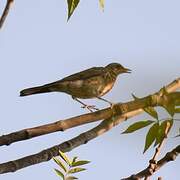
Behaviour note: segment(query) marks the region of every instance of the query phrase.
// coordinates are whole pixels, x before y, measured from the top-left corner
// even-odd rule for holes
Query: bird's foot
[[[84,108],[85,110],[85,108],[89,110],[91,112],[93,112],[93,110],[99,110],[98,107],[97,109],[95,105],[88,105],[84,104],[81,108]]]
[[[74,97],[71,97],[78,102],[82,105],[84,105],[80,108],[84,108],[85,110],[85,108],[89,110],[91,112],[93,112],[93,110],[100,110],[93,105],[88,105],[78,99]]]

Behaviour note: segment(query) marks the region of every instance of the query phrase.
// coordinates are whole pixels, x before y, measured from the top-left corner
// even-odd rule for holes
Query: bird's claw
[[[91,112],[93,112],[93,110],[99,110],[98,107],[97,109],[95,105],[84,105],[80,108],[86,108]]]

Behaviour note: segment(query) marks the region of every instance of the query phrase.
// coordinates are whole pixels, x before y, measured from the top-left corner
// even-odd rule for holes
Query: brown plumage
[[[52,83],[36,87],[25,89],[20,92],[20,96],[26,96],[34,94],[46,93],[51,92],[63,92],[68,94],[72,96],[74,99],[79,98],[84,99],[95,98],[99,98],[104,95],[111,90],[115,82],[118,75],[124,73],[130,73],[131,70],[128,69],[117,63],[112,63],[104,67],[94,67],[74,74]]]

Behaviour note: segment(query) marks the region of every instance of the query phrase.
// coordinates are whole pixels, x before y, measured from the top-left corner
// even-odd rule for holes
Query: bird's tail
[[[44,93],[51,92],[49,88],[47,87],[40,86],[38,87],[28,88],[21,91],[20,92],[20,96],[26,96],[35,94]]]

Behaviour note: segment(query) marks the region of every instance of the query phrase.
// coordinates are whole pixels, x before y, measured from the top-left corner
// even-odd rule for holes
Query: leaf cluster
[[[152,118],[153,116],[153,120],[147,120],[141,121],[134,123],[127,128],[123,133],[123,134],[132,133],[145,127],[150,126],[150,127],[146,135],[144,149],[143,153],[145,153],[154,142],[154,147],[155,147],[160,144],[166,135],[167,134],[166,129],[168,122],[170,126],[169,130],[169,132],[173,125],[173,117],[175,113],[178,113],[175,110],[175,103],[171,102],[169,102],[167,97],[168,95],[167,90],[166,92],[165,88],[162,88],[161,92],[164,99],[165,99],[165,103],[163,106],[167,111],[170,114],[171,118],[168,118],[160,122],[158,118],[158,114],[154,107],[150,107],[150,106],[143,109],[146,113],[148,113]],[[133,94],[133,98],[136,100],[140,99],[134,95]]]
[[[60,169],[54,169],[57,175],[63,179],[61,180],[70,180],[79,179],[71,174],[73,174],[83,171],[87,170],[86,169],[79,166],[81,166],[89,163],[91,161],[83,160],[78,160],[77,161],[78,157],[74,157],[72,160],[64,153],[60,151],[59,152],[59,158],[55,157],[53,159],[57,165],[58,165]]]
[[[166,129],[167,123],[170,123],[170,130],[173,124],[173,119],[167,119],[162,122],[149,120],[140,121],[133,124],[128,127],[123,133],[124,134],[131,133],[148,126],[151,125],[151,126],[148,131],[146,135],[146,137],[144,149],[143,153],[145,153],[154,142],[154,147],[155,147],[161,143],[164,138],[166,134]]]

